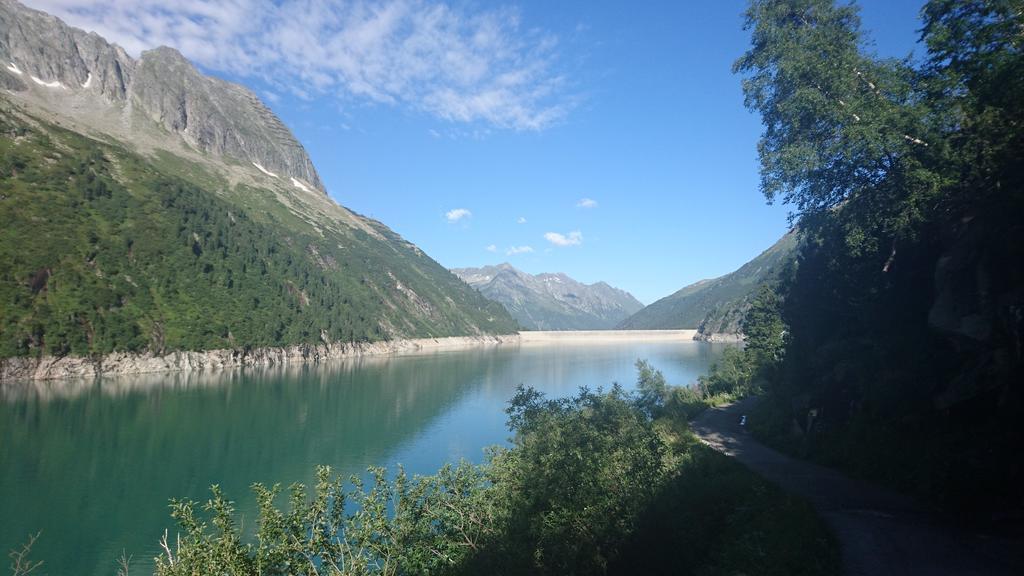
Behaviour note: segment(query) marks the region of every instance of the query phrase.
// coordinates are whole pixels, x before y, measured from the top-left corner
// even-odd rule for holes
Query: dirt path
[[[757,398],[750,398],[730,406],[708,410],[692,422],[693,430],[710,446],[731,456],[784,489],[811,501],[841,542],[844,573],[849,576],[872,575],[1007,575],[1024,573],[1008,542],[956,531],[906,498],[883,489],[850,479],[834,470],[784,455],[757,442],[739,423],[741,415],[748,413]]]

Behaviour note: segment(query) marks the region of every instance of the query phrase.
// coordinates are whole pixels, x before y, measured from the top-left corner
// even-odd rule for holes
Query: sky
[[[133,56],[161,44],[177,48],[205,72],[249,86],[285,121],[308,151],[333,199],[352,210],[382,221],[448,268],[509,263],[529,273],[563,272],[585,283],[604,281],[630,292],[646,305],[695,281],[729,273],[770,246],[787,231],[787,206],[767,205],[760,193],[756,144],[761,132],[760,118],[744,109],[740,81],[730,67],[748,46],[749,36],[742,28],[745,0],[609,2],[383,0],[379,2],[331,0],[23,0],[123,46]],[[863,25],[878,55],[897,58],[916,53],[921,0],[867,0],[860,2]]]

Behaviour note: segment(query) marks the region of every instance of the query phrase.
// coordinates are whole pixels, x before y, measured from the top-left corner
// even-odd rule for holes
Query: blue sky
[[[75,25],[94,30],[134,53],[163,43],[176,47],[206,71],[244,84],[259,93],[306,146],[332,197],[348,208],[383,221],[448,268],[509,262],[528,272],[560,271],[586,282],[604,280],[649,303],[695,281],[727,273],[757,255],[787,231],[786,206],[768,206],[758,191],[756,144],[761,128],[759,118],[744,110],[739,79],[729,69],[749,41],[741,26],[744,1],[582,2],[480,2],[305,0],[199,0],[114,2],[110,0],[28,0],[28,4],[54,13]],[[915,48],[920,0],[862,1],[863,25],[882,56],[905,56]]]

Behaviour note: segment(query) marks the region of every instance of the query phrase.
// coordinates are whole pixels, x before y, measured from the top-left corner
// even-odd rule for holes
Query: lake
[[[252,482],[277,483],[310,482],[316,464],[327,464],[343,474],[363,473],[368,465],[403,466],[409,473],[432,474],[446,461],[482,461],[484,446],[508,442],[504,407],[521,382],[555,397],[572,395],[582,386],[608,388],[614,381],[633,389],[636,360],[642,357],[664,372],[670,384],[693,383],[729,345],[685,341],[512,345],[419,355],[362,358],[321,364],[207,373],[179,373],[103,379],[89,383],[62,381],[8,386],[0,390],[0,548],[5,555],[36,532],[43,532],[31,556],[44,561],[43,574],[112,575],[122,551],[133,556],[133,573],[149,574],[164,528],[175,529],[167,506],[169,497],[206,499],[210,484],[218,483],[250,524],[255,503],[248,488]]]

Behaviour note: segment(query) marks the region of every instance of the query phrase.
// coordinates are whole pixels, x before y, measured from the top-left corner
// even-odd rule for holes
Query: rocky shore
[[[744,342],[744,336],[739,333],[708,333],[698,332],[693,338],[694,340],[715,343],[740,343]]]
[[[633,341],[690,341],[695,340],[698,334],[697,330],[580,330],[578,331],[524,331],[520,333],[520,342],[524,344],[540,344],[576,342],[610,342]]]
[[[67,378],[87,378],[105,375],[117,375],[198,370],[216,370],[252,366],[276,366],[294,363],[316,363],[334,359],[431,351],[452,350],[519,342],[519,334],[417,339],[406,339],[374,342],[340,343],[245,349],[226,349],[202,351],[180,351],[164,354],[120,352],[94,357],[66,356],[62,357],[46,356],[38,358],[0,358],[0,384],[23,380],[43,380]]]

